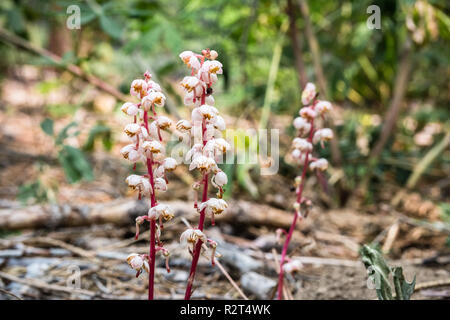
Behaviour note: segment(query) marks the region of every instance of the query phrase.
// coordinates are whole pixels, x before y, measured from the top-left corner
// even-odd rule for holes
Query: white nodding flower
[[[226,129],[226,125],[225,120],[219,115],[215,117],[214,127],[219,130],[222,131]]]
[[[203,151],[205,155],[215,155],[225,153],[232,147],[230,145],[225,139],[221,138],[216,138],[218,139],[212,138],[214,139],[209,140],[204,147]]]
[[[166,171],[171,171],[175,170],[177,166],[177,162],[174,158],[168,157],[163,161],[163,166]]]
[[[189,170],[198,169],[202,171],[208,172],[209,170],[216,171],[217,169],[217,165],[214,159],[210,157],[208,157],[201,155],[197,155],[199,156],[194,157],[189,167]]]
[[[188,63],[191,56],[196,55],[191,51],[186,50],[186,51],[181,52],[179,55],[179,56],[186,65]]]
[[[156,124],[159,128],[164,130],[165,129],[169,128],[172,124],[172,119],[171,121],[168,117],[162,116],[158,116],[155,122],[156,122]]]
[[[137,188],[137,187],[141,181],[142,176],[137,175],[133,174],[126,178],[126,183],[127,181],[128,186],[134,189]]]
[[[165,180],[166,179],[160,178],[154,178],[154,188],[157,190],[163,191],[163,192],[167,191],[167,184]]]
[[[203,117],[204,119],[208,119],[209,120],[218,115],[218,111],[215,107],[205,104],[198,108],[198,110]]]
[[[153,154],[162,153],[164,152],[164,146],[159,142],[155,140],[151,140],[153,141],[146,141],[142,144],[142,148],[146,151],[153,153]]]
[[[210,50],[208,55],[207,58],[213,60],[215,60],[218,56],[218,55],[217,51],[213,50]]]
[[[303,265],[300,260],[293,260],[289,262],[288,262],[283,265],[283,270],[287,273],[293,273],[293,272],[301,270],[303,267]]]
[[[141,151],[141,149],[137,150],[133,149],[128,154],[128,160],[134,163],[138,162],[138,161],[142,160],[143,155]]]
[[[188,92],[193,92],[195,97],[198,97],[202,95],[206,87],[203,81],[200,81],[197,77],[193,76],[186,76],[181,82],[181,84],[185,89]]]
[[[203,243],[207,242],[207,238],[206,236],[201,230],[197,229],[190,228],[183,232],[180,237],[180,243],[183,244],[194,244],[199,240],[203,242]]]
[[[200,67],[200,63],[198,59],[195,54],[191,51],[183,51],[179,56],[186,65],[190,68],[199,69]]]
[[[125,159],[128,159],[129,157],[129,153],[134,150],[135,152],[136,150],[136,146],[133,144],[129,144],[121,148],[120,152]]]
[[[127,102],[123,104],[121,108],[121,111],[130,116],[136,116],[138,113],[139,109],[136,104],[129,102]]]
[[[311,103],[316,95],[316,88],[314,84],[312,83],[307,83],[304,90],[303,91],[301,97],[303,105],[307,105]]]
[[[199,60],[196,56],[191,56],[189,59],[188,64],[187,62],[188,67],[193,68],[197,70],[201,67]]]
[[[228,204],[222,199],[210,198],[212,199],[207,200],[207,201],[200,204],[199,209],[201,212],[204,208],[207,214],[216,214],[214,215],[221,214],[228,206]]]
[[[161,92],[162,91],[160,85],[157,83],[151,80],[149,80],[148,82],[147,80],[148,87],[148,91],[157,91]]]
[[[196,157],[202,154],[203,146],[201,143],[197,143],[199,144],[194,144],[192,148],[186,153],[185,159],[186,161],[190,161]]]
[[[181,120],[177,122],[176,127],[177,130],[183,132],[189,131],[192,127],[191,123],[187,120]]]
[[[152,91],[142,99],[141,104],[142,108],[146,111],[148,111],[152,109],[152,105],[160,106],[160,107],[164,106],[165,100],[166,98],[164,94],[160,92],[156,91]]]
[[[136,79],[132,81],[130,89],[130,94],[139,98],[141,98],[145,96],[146,95],[148,86],[146,81],[141,79]]]
[[[210,61],[205,61],[202,66],[201,69],[203,72],[207,72],[211,74],[223,74],[222,65],[219,61],[215,60],[208,60]]]
[[[322,115],[332,110],[332,106],[330,102],[326,101],[323,101],[321,100],[317,102],[315,106],[315,110],[321,115]]]
[[[133,254],[128,255],[127,259],[126,259],[131,268],[137,271],[139,271],[143,268],[145,259],[140,255],[135,253],[131,253]]]
[[[215,100],[213,96],[211,95],[209,95],[205,97],[205,102],[207,105],[214,106],[215,102]]]
[[[137,134],[141,133],[141,127],[139,124],[135,123],[132,123],[125,126],[124,131],[129,137],[133,137]]]
[[[310,169],[312,170],[316,170],[316,169],[321,171],[325,171],[328,167],[328,161],[325,159],[322,158],[315,161],[312,161],[310,164]]]
[[[304,134],[310,131],[311,127],[311,124],[302,117],[296,117],[293,122],[294,127],[302,134]]]
[[[174,217],[174,213],[173,209],[169,206],[165,204],[159,204],[149,209],[148,213],[148,217],[151,219],[156,220],[160,218],[161,217],[167,221],[172,219]]]
[[[163,107],[165,103],[166,98],[164,94],[158,91],[153,91],[149,93],[147,97],[152,101],[152,103],[156,105],[156,106]]]
[[[216,187],[222,187],[228,183],[228,180],[227,176],[223,171],[219,171],[213,176],[212,180],[212,184]]]
[[[327,128],[322,128],[324,129],[320,129],[315,132],[313,138],[313,143],[315,144],[319,142],[328,141],[332,139],[333,137],[333,133],[331,129]]]
[[[310,121],[316,117],[317,117],[317,112],[311,107],[303,107],[299,112],[300,116],[304,118],[309,121]]]
[[[294,149],[291,153],[291,155],[293,159],[296,163],[301,164],[303,165],[306,159],[306,154],[301,152],[299,149]]]
[[[152,193],[152,188],[150,183],[148,179],[142,176],[133,174],[126,178],[126,181],[129,187],[133,190],[138,190],[144,194],[144,195],[148,195]]]
[[[294,148],[299,150],[302,152],[311,152],[313,147],[312,144],[305,139],[297,137],[292,141],[292,144]]]

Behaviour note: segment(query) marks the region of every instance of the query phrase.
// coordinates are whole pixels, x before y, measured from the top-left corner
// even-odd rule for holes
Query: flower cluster
[[[190,162],[189,170],[198,170],[203,178],[193,184],[196,197],[194,206],[200,214],[199,224],[197,228],[186,230],[181,237],[181,243],[192,244],[192,249],[189,249],[193,257],[190,276],[191,282],[188,286],[185,297],[189,299],[196,266],[203,244],[209,245],[213,252],[212,257],[213,262],[216,243],[208,239],[203,232],[205,217],[209,216],[214,225],[214,216],[222,213],[228,206],[222,197],[224,191],[222,187],[228,183],[227,176],[216,164],[230,148],[229,144],[222,136],[222,131],[226,129],[225,122],[215,105],[215,101],[212,95],[213,91],[212,87],[217,81],[218,75],[223,73],[222,64],[216,60],[218,53],[213,50],[205,49],[199,54],[189,51],[185,51],[180,54],[180,58],[191,70],[191,75],[186,77],[181,81],[181,85],[185,90],[184,101],[185,105],[193,107],[191,114],[191,120],[180,120],[176,125],[176,129],[193,144],[191,149],[185,154],[185,161]],[[218,189],[217,198],[208,199],[208,186],[210,179],[212,185]],[[198,205],[198,192],[203,185],[202,200]]]
[[[331,140],[333,136],[332,130],[328,128],[317,129],[317,121],[315,124],[315,119],[322,117],[333,109],[330,102],[317,99],[317,94],[315,85],[309,82],[302,93],[302,102],[304,106],[299,112],[300,117],[294,119],[293,124],[298,132],[298,136],[293,140],[291,156],[297,164],[308,166],[312,171],[316,170],[325,171],[328,167],[328,161],[325,159],[318,159],[311,156],[313,149],[313,145],[320,143],[321,147],[324,148],[324,142]],[[297,194],[299,193],[299,189],[304,177],[296,177]],[[300,208],[300,198],[294,206]]]
[[[151,80],[151,76],[147,71],[142,79],[136,79],[131,83],[130,94],[140,99],[139,103],[126,102],[121,108],[124,113],[132,118],[132,123],[125,125],[124,132],[130,137],[131,143],[123,147],[120,151],[123,157],[133,163],[136,170],[136,163],[143,163],[147,169],[147,173],[142,175],[132,174],[126,178],[126,182],[132,190],[138,190],[139,198],[146,197],[150,199],[150,208],[147,215],[136,217],[136,240],[139,235],[139,226],[146,221],[150,223],[150,255],[131,254],[127,260],[128,264],[137,271],[137,276],[144,270],[150,273],[149,297],[153,295],[153,283],[156,252],[161,252],[166,259],[166,265],[169,273],[168,262],[169,252],[165,249],[160,241],[160,234],[163,227],[163,221],[167,221],[173,218],[175,212],[167,205],[156,202],[155,191],[166,192],[168,182],[166,173],[175,169],[177,165],[177,160],[165,156],[165,149],[162,137],[161,131],[167,129],[172,125],[172,121],[167,117],[157,114],[156,108],[164,107],[166,97],[161,91],[161,87],[155,82]]]
[[[294,206],[295,213],[292,224],[288,232],[281,230],[286,236],[281,256],[280,265],[280,271],[278,285],[278,298],[282,299],[283,277],[284,272],[289,272],[297,271],[301,268],[301,264],[297,261],[290,261],[286,255],[289,243],[298,218],[306,217],[312,205],[311,201],[302,196],[306,175],[308,168],[312,171],[318,174],[328,168],[328,161],[322,158],[318,159],[313,156],[314,145],[320,144],[323,149],[325,142],[333,139],[333,133],[331,129],[327,128],[318,129],[318,120],[323,117],[332,110],[332,106],[330,102],[316,99],[318,95],[314,84],[308,83],[302,93],[301,98],[303,105],[299,112],[300,117],[295,118],[293,122],[294,127],[297,129],[298,135],[293,141],[291,155],[295,162],[299,165],[303,166],[301,176],[295,177],[296,199]]]

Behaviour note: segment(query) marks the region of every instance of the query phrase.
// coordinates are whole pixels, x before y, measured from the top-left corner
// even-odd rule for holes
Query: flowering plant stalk
[[[199,54],[189,51],[181,52],[180,57],[191,70],[191,76],[185,77],[181,83],[185,90],[184,104],[194,107],[191,114],[191,121],[181,119],[175,127],[189,140],[193,139],[193,146],[186,155],[186,161],[190,161],[189,170],[199,169],[202,179],[192,185],[195,192],[195,200],[194,207],[199,213],[199,222],[197,228],[190,228],[182,233],[180,239],[181,243],[188,245],[189,251],[192,256],[192,261],[184,300],[190,300],[192,293],[192,288],[199,258],[202,251],[202,244],[206,243],[211,250],[211,261],[213,265],[217,243],[207,238],[203,231],[207,216],[211,217],[211,224],[214,225],[214,215],[222,213],[229,205],[222,199],[223,187],[227,182],[227,175],[217,167],[217,162],[231,146],[221,137],[221,131],[225,130],[225,122],[214,105],[213,91],[212,87],[217,81],[217,75],[222,73],[222,64],[216,60],[218,53],[213,50],[205,49]],[[208,189],[210,177],[212,185],[218,189],[217,198],[208,199]],[[200,206],[197,202],[197,192],[203,187]]]
[[[166,270],[170,272],[168,261],[170,255],[168,250],[163,247],[160,237],[163,226],[163,220],[167,221],[173,218],[174,214],[172,209],[167,205],[156,202],[156,190],[163,192],[167,190],[168,181],[165,173],[174,170],[177,165],[176,159],[165,157],[165,151],[161,131],[170,127],[173,122],[168,118],[157,114],[156,107],[163,107],[166,99],[159,85],[151,80],[151,76],[147,71],[142,79],[135,79],[131,85],[130,94],[138,98],[141,102],[137,104],[128,102],[123,105],[121,110],[133,119],[133,122],[125,126],[124,131],[131,139],[131,143],[120,150],[123,157],[134,164],[134,171],[138,162],[144,163],[148,172],[143,175],[132,174],[125,179],[130,188],[139,192],[139,198],[148,197],[150,201],[150,207],[147,215],[136,217],[136,240],[139,236],[139,226],[146,221],[150,223],[150,243],[149,254],[142,254],[132,253],[127,258],[128,263],[136,272],[137,278],[143,270],[149,272],[148,299],[153,301],[154,293],[155,259],[156,253],[160,252],[166,258]]]
[[[312,156],[314,144],[320,143],[323,149],[325,141],[330,141],[333,137],[333,132],[328,128],[318,129],[316,118],[322,117],[332,109],[331,103],[327,101],[322,101],[317,99],[318,95],[314,84],[308,83],[302,93],[302,104],[305,106],[299,110],[300,117],[295,118],[293,122],[294,126],[298,131],[298,135],[292,142],[292,151],[291,156],[297,164],[302,165],[302,171],[301,176],[297,176],[295,180],[296,194],[296,200],[294,204],[294,215],[292,223],[288,231],[280,229],[279,236],[282,232],[286,236],[282,250],[280,262],[280,269],[278,283],[277,297],[280,301],[283,297],[283,292],[284,272],[290,273],[298,270],[302,267],[300,261],[296,260],[292,260],[287,257],[287,252],[290,241],[298,219],[306,218],[311,207],[311,201],[303,197],[303,193],[308,167],[311,171],[315,171],[319,175],[328,168],[328,161],[325,159],[318,159]]]

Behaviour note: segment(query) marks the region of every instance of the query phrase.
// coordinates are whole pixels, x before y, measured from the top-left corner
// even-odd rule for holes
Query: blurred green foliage
[[[79,134],[79,131],[71,132],[70,129],[76,129],[77,125],[77,122],[72,122],[67,125],[57,134],[54,131],[54,125],[53,120],[47,118],[41,122],[41,128],[46,134],[54,138],[55,147],[58,153],[58,160],[63,169],[64,169],[65,175],[69,183],[74,183],[83,179],[89,181],[93,179],[93,174],[91,166],[81,150],[72,146],[65,144],[65,140],[70,136],[75,136]],[[93,143],[94,138],[97,132],[92,133],[92,130],[86,145],[90,147]]]

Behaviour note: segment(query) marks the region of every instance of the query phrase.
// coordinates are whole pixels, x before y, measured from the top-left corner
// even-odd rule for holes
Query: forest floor
[[[135,196],[127,191],[124,179],[130,172],[130,165],[119,158],[119,150],[127,140],[121,134],[114,135],[115,146],[109,153],[96,147],[89,156],[94,168],[94,181],[68,184],[58,163],[52,139],[43,133],[39,123],[49,114],[46,106],[81,99],[75,95],[69,95],[65,88],[57,90],[49,96],[36,91],[37,76],[33,68],[3,81],[0,109],[0,299],[146,299],[147,274],[136,277],[125,261],[128,254],[134,252],[145,253],[148,249],[148,234],[144,227],[139,241],[134,240],[134,213],[124,212],[127,218],[103,224],[88,219],[83,223],[74,223],[69,218],[53,217],[73,205],[91,207],[123,201],[132,203]],[[376,204],[358,207],[336,208],[325,193],[317,191],[317,181],[313,178],[307,183],[306,194],[316,205],[308,217],[298,223],[290,248],[291,256],[300,259],[304,266],[298,273],[287,277],[287,288],[291,299],[376,299],[375,290],[368,288],[367,274],[358,254],[361,245],[376,242],[382,247],[391,266],[403,266],[408,282],[416,276],[418,288],[412,299],[450,298],[450,254],[448,244],[449,230],[441,226],[437,206],[417,193],[404,191],[394,186],[387,186],[378,195],[379,200]],[[295,196],[291,189],[292,177],[288,174],[257,178],[261,196],[257,201],[242,191],[235,191],[230,206],[237,208],[232,218],[219,220],[216,227],[207,226],[207,234],[219,243],[218,251],[223,255],[218,259],[222,268],[214,266],[206,259],[201,258],[193,297],[197,299],[242,299],[244,294],[249,298],[273,299],[277,273],[277,260],[281,247],[275,236],[277,228],[288,226],[291,215],[289,208]],[[166,273],[163,259],[158,259],[155,296],[164,299],[182,299],[190,261],[189,253],[178,244],[179,235],[185,228],[183,217],[195,225],[192,191],[186,192],[193,180],[182,165],[170,177],[170,192],[160,195],[163,201],[181,201],[176,216],[165,228],[162,240],[171,252],[171,273]],[[126,119],[118,113],[110,117],[115,101],[93,90],[82,99],[92,102],[92,110],[78,108],[72,118],[66,116],[54,122],[58,130],[75,118],[79,123],[80,135],[68,142],[79,147],[86,138],[88,130],[100,120],[119,133]],[[22,184],[40,180],[53,204],[22,204],[16,200]],[[48,214],[49,220],[21,230],[8,227],[6,215],[10,211],[12,217],[29,211]],[[391,201],[398,194],[397,201]]]

